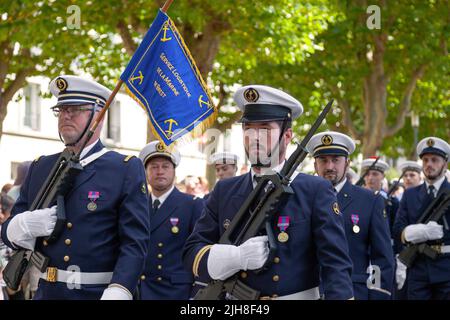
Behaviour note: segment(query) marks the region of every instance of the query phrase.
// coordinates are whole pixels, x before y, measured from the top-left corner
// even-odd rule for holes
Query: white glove
[[[398,258],[398,254],[396,258],[397,265],[396,270],[396,275],[395,273],[397,285],[398,290],[401,290],[404,285],[406,278],[407,270],[407,266],[402,263]]]
[[[132,300],[132,296],[130,292],[121,286],[112,284],[109,287],[105,289],[100,299],[101,300]]]
[[[267,236],[257,236],[249,239],[240,246],[216,244],[211,247],[207,263],[208,273],[214,279],[225,280],[226,279],[240,270],[253,270],[261,268],[264,264],[268,257],[269,252]]]
[[[51,208],[48,208],[31,211],[26,211],[13,217],[10,222],[7,229],[7,234],[8,240],[16,245],[27,249],[34,250],[34,245],[37,237],[47,236],[51,234],[55,226],[57,218],[56,215],[56,205]]]
[[[405,239],[406,241],[414,243],[419,243],[431,240],[441,239],[444,235],[443,230],[443,226],[434,221],[431,221],[426,224],[415,224],[407,226],[404,231]]]

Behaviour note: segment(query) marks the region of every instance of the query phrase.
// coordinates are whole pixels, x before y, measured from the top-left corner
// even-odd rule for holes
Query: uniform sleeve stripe
[[[198,270],[200,262],[205,253],[212,247],[212,245],[208,245],[200,249],[195,258],[193,264],[193,273],[195,277],[198,277]]]
[[[401,242],[404,244],[408,243],[407,242],[405,238],[405,230],[403,230],[401,234]]]
[[[371,290],[379,291],[380,292],[388,295],[391,296],[391,292],[388,291],[384,289],[373,286],[374,287],[369,287],[370,291]]]

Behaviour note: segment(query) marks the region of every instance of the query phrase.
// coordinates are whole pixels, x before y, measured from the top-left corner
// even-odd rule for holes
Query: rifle
[[[272,229],[273,221],[275,214],[278,210],[286,201],[289,196],[294,193],[290,185],[290,178],[300,164],[307,157],[306,145],[319,127],[332,107],[333,100],[330,100],[315,122],[305,137],[293,153],[285,163],[281,171],[277,173],[262,176],[255,188],[249,195],[233,219],[229,226],[219,239],[219,244],[229,244],[238,246],[247,240],[257,235],[264,228],[269,240],[269,256],[264,266],[260,269],[254,271],[258,273],[268,269],[277,250],[277,246]],[[240,300],[257,300],[260,295],[259,291],[251,288],[238,279],[237,273],[228,279],[224,280],[213,280],[204,288],[200,289],[194,298],[196,300],[216,300],[223,299],[226,293],[230,294],[234,297]]]
[[[77,157],[72,155],[67,148],[61,154],[52,169],[44,184],[41,187],[37,195],[29,209],[31,211],[50,207],[56,203],[57,207],[56,213],[57,219],[54,230],[45,240],[48,243],[52,243],[57,240],[64,228],[66,220],[64,200],[65,196],[70,192],[74,181],[79,172],[83,170]],[[50,259],[38,251],[33,251],[25,249],[19,249],[11,258],[3,273],[3,277],[8,287],[14,290],[18,290],[22,278],[29,266],[31,261],[41,272],[45,272]]]
[[[401,175],[395,183],[391,186],[386,195],[386,204],[390,206],[392,205],[391,197],[393,193],[396,189],[399,184],[400,184],[400,180],[402,179],[406,172],[407,171],[403,171]]]
[[[392,194],[396,189],[399,184],[400,184],[400,180],[402,179],[406,172],[407,171],[403,171],[401,175],[398,179],[391,187],[388,191],[387,194],[387,198],[390,198]]]
[[[96,129],[104,116],[120,87],[115,88],[102,109],[87,132],[86,138],[77,154],[73,154],[66,148],[61,154],[52,169],[44,184],[42,185],[29,210],[32,211],[38,209],[49,208],[56,203],[57,207],[56,213],[57,219],[54,229],[50,235],[44,238],[47,243],[52,243],[56,241],[64,229],[66,220],[65,209],[65,198],[70,192],[77,176],[83,169],[80,163],[80,156],[87,143],[92,137]],[[8,287],[15,291],[19,289],[20,283],[23,276],[32,263],[38,268],[40,272],[45,272],[49,264],[49,258],[39,251],[20,248],[12,255],[10,260],[3,271],[3,278]],[[98,107],[95,104],[94,108]]]
[[[425,224],[431,221],[439,221],[442,217],[447,211],[450,207],[450,190],[444,190],[441,192],[439,192],[438,196],[431,202],[417,222],[418,223],[423,223]],[[422,254],[434,260],[439,256],[439,252],[430,245],[425,242],[421,243],[415,244],[409,244],[399,255],[399,260],[409,268],[414,264],[414,262],[419,254]]]
[[[358,186],[363,186],[364,184],[364,179],[366,175],[367,175],[369,171],[374,169],[376,165],[376,164],[380,158],[381,157],[377,157],[373,163],[368,168],[356,183],[355,185]]]

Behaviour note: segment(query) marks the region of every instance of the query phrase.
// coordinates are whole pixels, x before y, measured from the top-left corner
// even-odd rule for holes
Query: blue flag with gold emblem
[[[211,96],[189,51],[173,22],[165,13],[159,9],[159,13],[121,76],[127,91],[147,112],[153,133],[165,146],[169,146],[176,141],[194,130],[201,133],[204,129],[214,122],[217,116],[217,111],[212,101]]]

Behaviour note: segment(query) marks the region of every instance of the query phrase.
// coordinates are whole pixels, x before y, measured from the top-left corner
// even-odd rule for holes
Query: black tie
[[[258,184],[262,177],[260,176],[254,175],[253,178],[256,183],[257,184]]]
[[[160,205],[160,203],[159,199],[155,199],[153,202],[153,213],[155,214],[157,211]]]
[[[430,185],[428,189],[428,193],[431,199],[434,199],[435,197],[435,187],[432,185]]]

